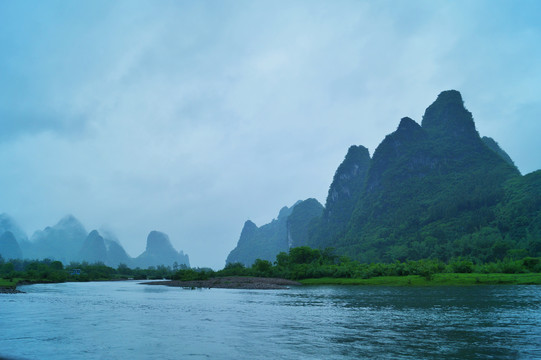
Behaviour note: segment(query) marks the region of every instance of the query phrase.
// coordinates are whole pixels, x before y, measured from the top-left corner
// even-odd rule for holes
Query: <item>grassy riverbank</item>
[[[469,273],[442,273],[434,274],[429,280],[425,277],[417,275],[399,276],[382,276],[365,279],[355,278],[330,278],[304,279],[299,281],[305,285],[373,285],[396,286],[453,286],[476,285],[494,285],[498,284],[511,285],[523,285],[532,284],[541,285],[541,273],[510,274],[494,273],[485,274]]]
[[[0,278],[0,288],[15,288],[17,284],[17,279],[11,280]]]

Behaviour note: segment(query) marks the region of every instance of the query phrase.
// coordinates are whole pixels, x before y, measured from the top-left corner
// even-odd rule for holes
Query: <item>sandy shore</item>
[[[276,278],[241,277],[223,277],[221,278],[212,278],[207,280],[187,281],[179,281],[175,280],[165,281],[155,281],[141,283],[147,285],[162,285],[178,287],[199,288],[216,288],[239,289],[284,289],[290,286],[298,286],[302,285],[301,283],[289,280]]]

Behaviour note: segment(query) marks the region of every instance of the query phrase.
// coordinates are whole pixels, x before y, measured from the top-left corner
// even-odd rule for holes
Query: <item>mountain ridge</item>
[[[541,171],[522,176],[507,153],[493,139],[479,136],[473,116],[466,108],[461,94],[455,90],[447,90],[440,93],[434,102],[427,107],[420,124],[407,117],[401,119],[396,130],[384,138],[370,157],[366,148],[354,146],[349,148],[345,158],[338,168],[331,184],[322,216],[312,220],[306,231],[304,244],[317,248],[334,247],[338,253],[365,262],[386,262],[435,258],[446,261],[455,258],[465,257],[477,261],[497,261],[509,256],[541,256],[541,194],[537,187],[541,188]],[[353,162],[351,153],[357,149],[365,149],[363,156]]]
[[[181,251],[177,252],[171,244],[166,234],[160,233],[167,238],[167,244],[157,244],[147,238],[147,250],[134,259],[128,255],[121,244],[113,235],[106,231],[104,236],[96,230],[88,232],[80,221],[71,214],[64,216],[55,225],[46,227],[42,230],[36,230],[29,240],[22,230],[18,227],[13,219],[6,214],[0,214],[0,254],[4,260],[11,258],[24,259],[47,259],[58,260],[64,263],[76,262],[103,263],[108,266],[116,267],[121,264],[132,266],[173,266],[176,261],[178,265],[189,265],[189,257]],[[149,245],[151,255],[147,256],[143,254],[149,253]],[[18,233],[18,239],[13,233]]]

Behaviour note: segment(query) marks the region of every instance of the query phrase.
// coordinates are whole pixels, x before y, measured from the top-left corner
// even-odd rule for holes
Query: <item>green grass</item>
[[[498,273],[484,274],[475,274],[442,273],[438,274],[434,274],[432,279],[428,280],[418,275],[400,276],[387,276],[375,277],[367,279],[347,278],[329,278],[309,279],[299,280],[303,285],[374,285],[397,286],[451,286],[474,285],[491,285],[500,284],[519,285],[532,284],[541,285],[541,273],[511,274],[502,274]]]
[[[17,283],[16,279],[13,280],[15,281],[11,281],[6,279],[0,278],[0,287],[9,288],[13,288],[15,287]]]

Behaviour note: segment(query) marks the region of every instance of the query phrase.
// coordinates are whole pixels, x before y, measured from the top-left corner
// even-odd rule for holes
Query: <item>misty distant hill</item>
[[[62,218],[57,224],[35,232],[29,240],[26,235],[7,214],[0,214],[0,254],[4,260],[20,258],[27,259],[44,259],[59,260],[66,264],[73,262],[101,263],[113,267],[123,264],[133,267],[137,266],[143,268],[162,265],[171,266],[175,264],[189,266],[189,257],[181,251],[177,252],[172,246],[167,235],[154,231],[147,237],[147,248],[145,252],[135,259],[128,255],[119,241],[112,235],[108,233],[103,236],[96,229],[88,233],[80,221],[71,215]]]
[[[45,229],[36,231],[32,236],[29,242],[22,243],[23,254],[26,258],[35,259],[42,259],[47,258],[61,261],[65,263],[78,260],[78,254],[88,233],[82,224],[73,215],[68,215],[60,220],[58,223],[51,227],[46,227]]]
[[[151,231],[147,238],[146,250],[134,260],[134,265],[143,268],[161,265],[172,266],[176,263],[178,265],[185,265],[189,268],[189,257],[181,251],[177,252],[172,245],[167,235],[158,231]]]
[[[22,251],[16,239],[11,231],[5,231],[0,237],[0,254],[4,260],[15,259],[22,258]]]
[[[29,240],[26,234],[8,214],[2,213],[4,214],[0,214],[0,235],[8,231],[12,233],[12,234],[19,243]]]

